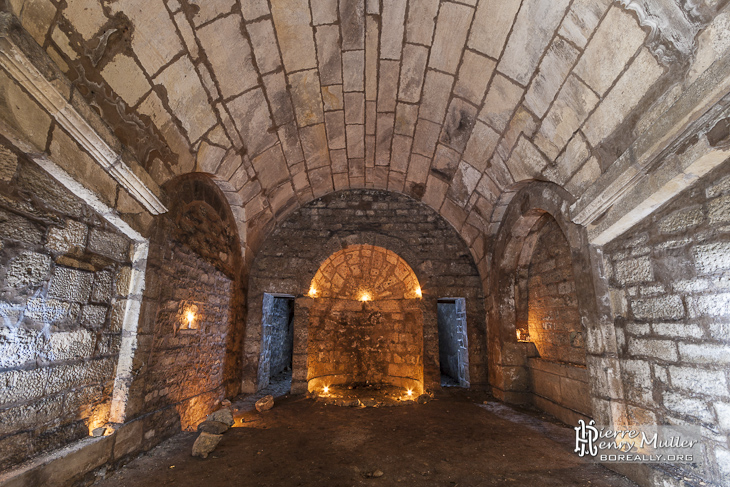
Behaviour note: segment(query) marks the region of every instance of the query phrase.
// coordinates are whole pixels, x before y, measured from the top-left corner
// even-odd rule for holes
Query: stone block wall
[[[592,416],[589,376],[586,368],[568,364],[535,358],[529,358],[528,363],[534,405],[547,412],[569,425],[575,425],[579,419],[585,419]]]
[[[352,300],[323,298],[316,300],[310,310],[308,354],[308,380],[318,383],[340,384],[345,383],[387,383],[401,386],[404,379],[421,383],[423,375],[423,318],[418,301],[405,299],[362,302]]]
[[[92,430],[107,424],[120,349],[124,304],[130,285],[130,241],[110,227],[89,207],[53,179],[35,164],[13,152],[3,142],[0,151],[0,471],[42,453],[59,448],[89,435]]]
[[[623,388],[627,405],[626,420],[633,424],[652,423],[692,424],[701,429],[706,448],[706,465],[694,471],[704,478],[726,486],[730,480],[730,170],[727,166],[716,171],[632,230],[630,234],[604,247],[605,265],[610,284],[610,293],[622,370]]]
[[[439,387],[440,379],[438,352],[437,299],[445,297],[465,297],[471,385],[477,387],[486,386],[486,325],[481,280],[469,250],[456,231],[441,217],[427,206],[401,194],[375,190],[350,190],[325,196],[298,210],[281,222],[266,241],[253,264],[249,280],[248,312],[244,348],[244,390],[255,390],[260,354],[263,297],[265,293],[291,294],[298,297],[308,294],[313,279],[322,263],[334,253],[350,246],[366,244],[382,247],[400,256],[415,273],[422,289],[421,307],[424,311],[423,356],[425,387]],[[295,342],[299,332],[296,327],[300,322],[295,311]]]
[[[212,183],[201,177],[177,182],[169,191],[172,202],[169,214],[158,217],[151,241],[147,267],[147,280],[138,334],[139,345],[135,355],[135,380],[132,385],[127,419],[141,418],[144,423],[144,448],[151,447],[181,429],[193,429],[219,401],[238,392],[240,364],[240,343],[235,328],[243,312],[239,273],[240,257],[235,253],[238,246],[229,217]],[[193,326],[188,328],[188,314],[193,311]]]
[[[560,228],[553,218],[545,217],[546,221],[540,229],[528,268],[527,293],[529,338],[536,346],[539,354],[542,359],[585,365],[585,347],[577,300],[570,248],[567,241]]]

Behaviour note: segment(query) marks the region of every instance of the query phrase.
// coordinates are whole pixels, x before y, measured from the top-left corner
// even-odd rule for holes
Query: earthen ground
[[[380,486],[403,485],[434,486],[554,486],[631,487],[633,483],[601,466],[584,461],[573,452],[573,430],[543,415],[509,407],[490,399],[485,393],[450,388],[440,393],[428,404],[397,408],[351,408],[325,405],[303,396],[280,397],[271,411],[260,413],[253,411],[240,414],[236,427],[227,433],[214,453],[208,459],[192,458],[190,453],[196,434],[181,433],[125,466],[96,485],[103,487],[186,486],[325,486],[329,487],[367,485]],[[384,475],[371,477],[378,470]]]

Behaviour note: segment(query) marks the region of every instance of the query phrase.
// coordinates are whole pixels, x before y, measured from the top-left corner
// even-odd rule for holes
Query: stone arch
[[[412,299],[422,297],[422,292],[417,277],[408,264],[394,252],[382,247],[366,245],[351,245],[333,254],[322,263],[311,282],[308,295],[313,298],[326,298],[337,297],[341,299],[365,301],[374,301],[382,299]]]
[[[605,338],[604,324],[599,309],[591,267],[592,257],[584,229],[570,221],[569,209],[574,199],[566,190],[552,183],[533,181],[519,183],[503,194],[493,216],[493,238],[491,248],[493,255],[493,271],[489,277],[490,304],[488,333],[490,364],[490,381],[495,395],[508,402],[523,403],[532,402],[528,359],[531,354],[531,344],[517,341],[516,324],[516,291],[519,269],[529,261],[539,233],[530,231],[541,221],[553,218],[569,245],[581,322],[585,329],[588,371],[591,376],[597,372],[599,357],[593,357],[603,353],[612,345]],[[570,415],[563,415],[564,421]],[[615,352],[615,339],[612,346]],[[550,411],[559,415],[559,411]]]
[[[340,384],[382,383],[410,390],[419,394],[423,391],[423,323],[424,311],[421,307],[421,290],[416,275],[408,264],[394,252],[382,247],[366,244],[349,246],[332,254],[322,262],[312,281],[307,301],[309,320],[307,324],[308,343],[299,340],[295,353],[307,355],[306,379],[308,391],[319,391],[322,387]]]
[[[193,429],[223,398],[237,395],[240,382],[240,351],[243,309],[242,262],[238,237],[227,200],[208,175],[192,173],[170,179],[163,188],[171,211],[155,218],[151,231],[148,265],[149,285],[145,291],[143,307],[147,312],[140,325],[141,345],[138,352],[148,359],[137,385],[139,392],[145,400],[140,402],[135,416],[161,409],[175,411],[182,429]]]
[[[482,280],[469,248],[454,228],[432,209],[400,193],[366,189],[331,193],[290,214],[288,218],[279,222],[267,238],[252,265],[248,279],[248,309],[243,364],[243,390],[254,391],[258,388],[257,376],[262,340],[262,304],[265,293],[295,296],[295,340],[304,340],[310,299],[306,295],[321,263],[334,253],[354,245],[375,245],[396,253],[411,267],[420,284],[423,296],[421,307],[424,311],[424,384],[425,388],[440,388],[437,318],[437,302],[439,298],[464,297],[466,304],[470,382],[473,387],[486,387],[486,328]],[[306,366],[306,356],[294,354],[293,391],[298,380],[303,382],[307,376],[296,377],[296,368]]]

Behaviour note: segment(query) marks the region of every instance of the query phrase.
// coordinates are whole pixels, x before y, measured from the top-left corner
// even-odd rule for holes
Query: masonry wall
[[[385,383],[399,386],[411,382],[404,379],[421,382],[423,374],[423,318],[417,301],[402,299],[361,302],[352,300],[324,298],[316,301],[310,310],[308,354],[308,380],[316,379],[333,384],[346,384]]]
[[[130,273],[129,240],[112,229],[89,207],[70,193],[35,164],[14,153],[2,144],[0,154],[0,471],[45,452],[59,448],[89,435],[92,430],[105,425],[108,420],[121,341],[121,331],[124,312],[119,301],[128,294]]]
[[[239,380],[234,371],[241,364],[236,357],[240,350],[235,327],[240,321],[242,300],[235,275],[235,239],[226,225],[225,214],[215,202],[215,195],[211,195],[208,182],[195,181],[176,184],[171,195],[177,199],[169,214],[159,217],[152,238],[147,270],[148,281],[143,306],[137,357],[142,363],[139,377],[134,381],[129,418],[144,417],[145,441],[153,445],[181,429],[193,429],[224,397],[232,395],[228,385]],[[194,312],[193,326],[188,330],[187,311]]]
[[[730,480],[730,339],[730,172],[728,166],[713,173],[634,229],[628,235],[604,247],[606,272],[610,279],[612,307],[621,362],[623,388],[627,404],[627,420],[635,424],[674,423],[695,425],[701,430],[707,449],[705,466],[694,469],[703,478],[725,486]]]
[[[324,260],[347,245],[370,244],[388,249],[405,260],[418,277],[423,295],[421,306],[424,311],[423,358],[426,387],[439,387],[440,381],[438,354],[437,298],[458,296],[465,297],[472,387],[486,386],[486,328],[481,280],[468,249],[453,228],[427,206],[403,195],[374,190],[352,190],[328,195],[291,214],[275,228],[253,263],[249,282],[248,313],[244,351],[244,386],[254,390],[260,352],[263,293],[272,292],[301,296],[308,293],[312,279]],[[306,358],[295,356],[295,372],[298,364],[302,370],[306,370]],[[293,378],[304,382],[307,376]],[[295,328],[295,342],[299,331]]]
[[[529,264],[527,286],[528,322],[530,339],[536,346],[540,357],[544,359],[574,364],[585,365],[585,347],[577,300],[570,247],[560,228],[552,217],[543,217],[546,219],[540,229],[532,256]]]

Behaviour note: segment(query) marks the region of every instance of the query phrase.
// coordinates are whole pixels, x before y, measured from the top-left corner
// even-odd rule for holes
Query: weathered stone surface
[[[277,142],[277,137],[270,130],[272,122],[268,106],[262,90],[258,88],[245,93],[229,102],[228,107],[250,155],[258,154]]]
[[[406,44],[403,49],[404,54],[403,59],[402,66],[400,70],[400,85],[398,98],[403,101],[412,103],[416,103],[420,100],[426,66],[428,59],[428,48],[412,44]]]
[[[46,280],[50,272],[51,266],[51,260],[49,256],[33,252],[24,252],[10,261],[6,271],[5,281],[8,286],[15,288],[22,288],[28,286],[36,287]]]
[[[455,78],[447,74],[436,71],[427,71],[423,92],[423,99],[418,117],[438,124],[442,123],[449,101],[449,94]]]
[[[480,121],[477,121],[472,132],[463,155],[464,160],[468,162],[480,171],[484,171],[487,167],[489,161],[496,147],[499,140],[499,134],[492,129],[486,124]]]
[[[547,166],[548,162],[532,143],[523,137],[521,137],[511,156],[506,163],[507,166],[515,182],[534,178]]]
[[[243,37],[241,30],[241,17],[237,15],[231,15],[215,21],[205,26],[198,31],[198,36],[218,81],[218,85],[224,98],[228,98],[239,94],[253,87],[258,83],[257,74],[252,64],[252,54],[248,43]],[[233,63],[229,61],[227,53],[230,48],[237,53],[237,62]],[[276,59],[268,58],[268,63],[276,63]]]
[[[552,36],[563,17],[569,2],[565,0],[526,0],[519,11],[497,70],[525,87],[535,71],[549,40]]]
[[[562,150],[576,131],[583,123],[598,102],[598,98],[587,86],[574,76],[569,76],[547,115],[535,139],[535,144],[549,157],[554,160]]]
[[[207,458],[209,454],[213,452],[222,439],[223,435],[207,433],[203,431],[193,445],[192,456],[197,457]]]
[[[616,130],[631,110],[633,110],[648,91],[664,72],[664,70],[647,49],[643,49],[636,59],[618,81],[588,120],[583,128],[583,132],[588,140],[594,147]]]
[[[285,69],[290,72],[317,67],[315,44],[311,23],[309,4],[308,0],[276,0],[271,2],[271,11],[276,29]]]
[[[356,51],[347,51],[342,53],[343,71],[343,89],[345,92],[354,91],[364,91],[365,52],[361,50]]]
[[[562,36],[581,48],[585,47],[589,38],[595,29],[603,15],[611,4],[611,0],[578,0],[573,3],[570,10],[563,21],[558,33]]]
[[[273,25],[270,20],[266,19],[258,22],[247,24],[246,29],[250,37],[257,65],[259,73],[268,73],[281,67],[281,62],[279,54],[277,40]],[[226,49],[231,49],[230,44]]]
[[[473,8],[445,1],[440,7],[433,44],[431,48],[429,60],[429,67],[452,74],[456,74],[460,59],[460,55],[463,49],[474,12]]]
[[[63,11],[64,16],[70,21],[73,26],[85,40],[91,40],[107,21],[107,19],[100,3],[95,0],[68,0],[66,8]]]
[[[653,281],[654,279],[654,274],[652,265],[649,257],[643,257],[636,259],[632,259],[621,261],[615,263],[615,275],[619,282],[623,284],[628,284],[640,282]]]
[[[55,268],[55,270],[49,290],[49,297],[81,303],[88,301],[90,296],[93,276],[90,273],[62,267]]]
[[[199,8],[193,18],[193,22],[198,26],[210,21],[224,14],[229,13],[236,2],[235,0],[221,0],[214,2],[210,2],[203,0],[190,0],[189,3]]]
[[[454,94],[462,97],[466,99],[477,106],[481,104],[496,64],[493,60],[469,50],[465,51],[454,89]]]
[[[316,32],[317,54],[319,62],[319,72],[322,85],[342,84],[342,59],[340,47],[340,30],[337,25],[325,25],[317,28]]]
[[[226,407],[212,413],[207,417],[206,421],[223,423],[229,427],[233,426],[234,420],[232,413],[230,409]]]
[[[380,57],[383,59],[400,60],[403,47],[403,35],[405,27],[405,17],[407,0],[384,0],[383,4],[382,27],[382,31],[380,45]]]
[[[469,47],[487,55],[494,59],[499,58],[521,4],[519,0],[483,0],[478,3],[468,44]]]
[[[134,32],[132,38],[132,47],[140,62],[148,75],[153,76],[172,59],[183,50],[183,46],[178,35],[174,24],[162,0],[121,0],[113,3],[109,6],[113,14],[120,12],[124,13],[134,24]]]
[[[704,274],[709,274],[730,269],[730,242],[717,242],[709,244],[699,245],[692,249],[695,265],[699,273]]]
[[[550,46],[541,63],[536,76],[529,88],[525,98],[525,105],[536,115],[540,118],[544,116],[550,104],[551,104],[579,55],[578,51],[567,42],[557,37]]]
[[[116,233],[100,230],[95,228],[90,231],[88,246],[89,250],[104,256],[122,262],[129,260],[129,240],[123,236]]]
[[[647,34],[641,28],[631,13],[623,10],[617,6],[613,6],[606,16],[593,37],[575,68],[575,73],[600,95],[604,94],[623,70],[645,39]]]
[[[498,74],[495,75],[487,93],[483,108],[479,114],[479,119],[488,124],[498,132],[502,132],[506,127],[510,120],[523,93],[522,89],[505,77]]]
[[[165,87],[170,108],[175,116],[179,119],[187,133],[190,141],[196,141],[218,122],[208,102],[207,94],[189,58],[184,56],[169,66],[159,75],[155,78],[155,82]]]
[[[409,2],[408,15],[406,27],[406,37],[408,42],[429,46],[431,45],[435,22],[439,7],[439,0],[424,0],[417,2]]]
[[[337,22],[338,18],[338,4],[337,0],[323,0],[319,1],[313,2],[310,3],[312,11],[313,25],[331,24]]]

